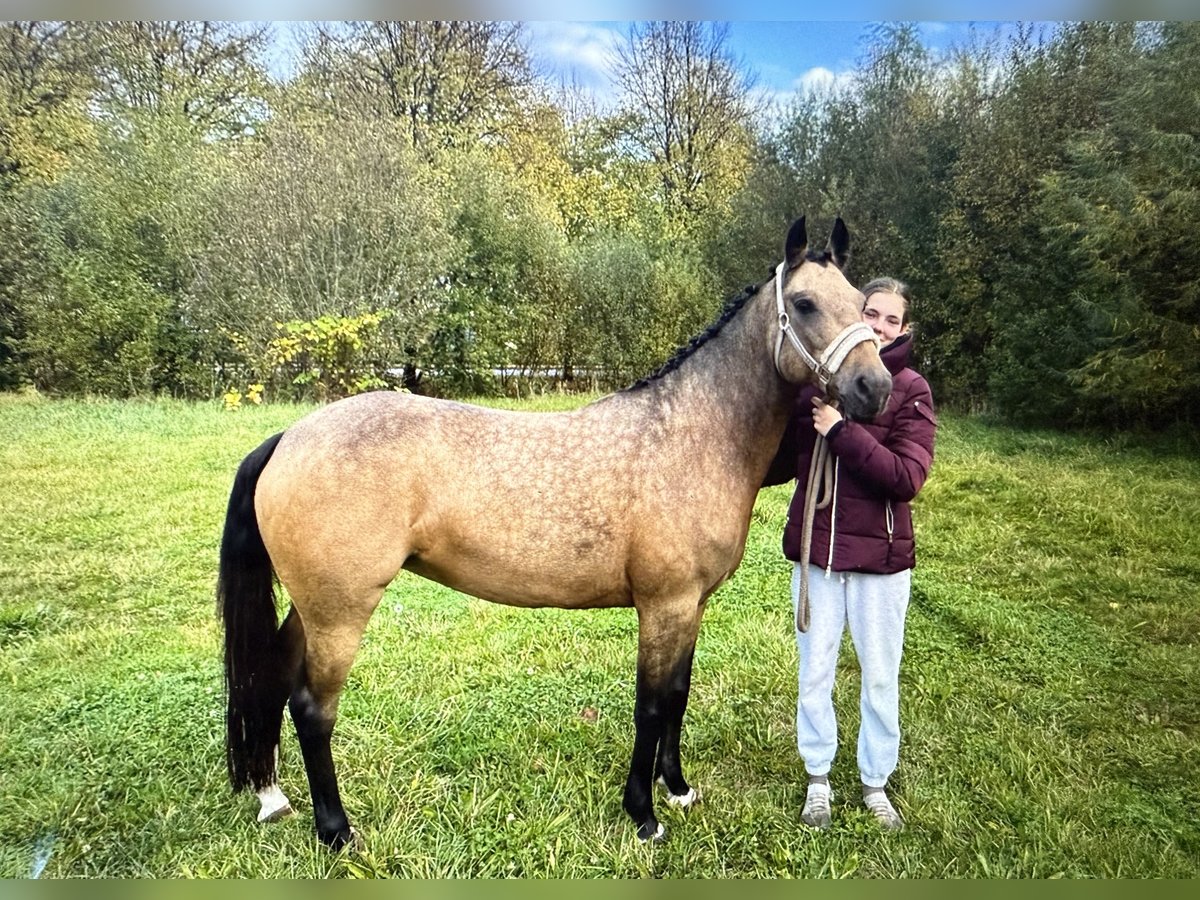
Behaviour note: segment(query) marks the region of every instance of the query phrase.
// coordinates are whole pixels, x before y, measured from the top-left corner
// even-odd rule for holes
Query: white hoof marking
[[[290,802],[277,785],[273,784],[257,793],[261,806],[257,819],[259,823],[276,821],[293,813]]]
[[[690,807],[699,799],[699,795],[694,787],[690,787],[687,793],[683,795],[676,795],[668,793],[667,799],[668,805],[670,805],[685,809]]]

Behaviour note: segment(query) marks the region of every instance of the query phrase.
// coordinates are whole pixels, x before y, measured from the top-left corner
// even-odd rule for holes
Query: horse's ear
[[[827,250],[831,255],[836,266],[840,269],[844,269],[849,258],[850,238],[848,230],[839,215],[835,222]]]
[[[792,224],[788,233],[785,245],[785,262],[788,269],[794,268],[802,262],[807,251],[808,240],[806,231],[805,216],[802,216]]]

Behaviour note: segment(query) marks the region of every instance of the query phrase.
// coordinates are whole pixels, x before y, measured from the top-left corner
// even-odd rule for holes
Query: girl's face
[[[878,336],[882,345],[889,344],[906,331],[908,327],[904,326],[905,300],[898,294],[885,291],[881,291],[872,294],[866,301],[862,313],[862,319]]]

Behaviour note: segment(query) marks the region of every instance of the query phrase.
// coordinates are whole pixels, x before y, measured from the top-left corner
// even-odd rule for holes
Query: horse
[[[892,388],[873,333],[860,320],[862,297],[842,273],[849,255],[850,235],[839,216],[824,250],[810,250],[804,216],[788,229],[782,261],[771,276],[728,302],[717,320],[646,379],[567,412],[508,411],[389,390],[359,394],[320,407],[249,453],[236,470],[220,545],[217,604],[224,627],[227,769],[234,792],[251,788],[260,798],[259,821],[273,820],[292,812],[276,774],[284,706],[288,706],[307,775],[317,836],[336,851],[354,837],[340,797],[330,745],[340,697],[368,621],[389,584],[404,569],[483,600],[520,607],[636,608],[638,624],[633,747],[622,803],[642,841],[663,839],[652,798],[655,780],[666,789],[668,803],[688,808],[699,796],[683,775],[679,749],[699,625],[709,599],[742,562],[753,507],[800,386],[818,379],[847,416],[870,420],[883,409]],[[291,600],[281,624],[276,609],[276,580]]]

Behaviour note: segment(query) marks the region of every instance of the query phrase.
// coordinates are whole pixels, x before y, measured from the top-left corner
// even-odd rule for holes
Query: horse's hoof
[[[658,843],[664,840],[666,831],[664,826],[660,823],[653,819],[639,826],[638,833],[638,838],[642,843],[651,842]]]
[[[318,836],[321,841],[328,846],[330,850],[337,852],[349,847],[361,847],[361,841],[357,832],[352,827],[348,826],[344,829],[326,831],[318,830]]]
[[[258,816],[257,821],[262,824],[276,822],[293,814],[294,811],[289,802],[282,806],[269,810],[265,809],[261,810]]]
[[[683,809],[687,809],[701,800],[701,795],[699,791],[693,787],[689,787],[687,793],[680,795],[673,794],[668,791],[667,801],[669,805]]]
[[[260,810],[257,817],[259,823],[275,822],[293,813],[293,810],[288,799],[276,784],[257,792],[260,803]]]
[[[682,809],[686,809],[697,803],[702,799],[701,794],[698,790],[690,786],[685,794],[674,794],[667,785],[666,781],[661,775],[656,778],[657,784],[663,787],[667,792],[667,800],[668,804]]]

